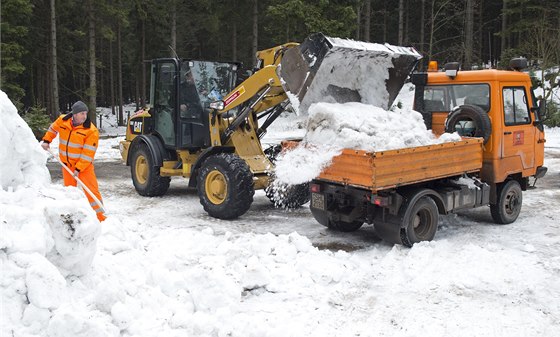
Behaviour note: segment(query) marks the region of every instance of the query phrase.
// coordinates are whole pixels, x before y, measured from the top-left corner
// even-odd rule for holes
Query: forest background
[[[535,86],[546,82],[551,89],[560,84],[560,0],[251,0],[0,0],[0,89],[6,92],[27,120],[52,120],[78,100],[86,102],[90,108],[90,118],[96,123],[95,110],[97,106],[113,107],[120,124],[124,123],[123,105],[133,103],[139,107],[144,105],[148,96],[150,60],[155,58],[174,57],[215,61],[241,61],[247,70],[253,69],[257,51],[288,42],[300,42],[313,31],[332,36],[374,42],[413,46],[425,56],[419,68],[424,68],[429,60],[437,60],[440,65],[450,61],[459,61],[463,69],[484,68],[506,68],[511,57],[523,56],[529,59],[532,73],[542,75],[535,77]],[[548,126],[558,126],[560,121],[558,105],[548,104]],[[552,101],[552,89],[543,95]]]

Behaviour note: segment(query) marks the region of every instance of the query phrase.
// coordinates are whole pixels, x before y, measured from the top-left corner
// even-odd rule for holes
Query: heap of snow
[[[293,150],[287,152],[279,157],[276,163],[275,172],[276,177],[275,189],[281,191],[284,184],[290,185],[304,183],[316,177],[331,162],[333,157],[341,153],[343,149],[355,149],[369,151],[382,151],[427,145],[460,140],[460,136],[456,134],[444,134],[438,138],[425,125],[421,114],[409,108],[395,108],[389,111],[375,106],[360,103],[350,102],[345,104],[323,103],[317,103],[312,105],[309,110],[309,117],[307,123],[307,132],[301,144]]]
[[[312,105],[319,102],[333,103],[356,102],[372,105],[385,109],[389,109],[392,103],[390,94],[387,87],[387,82],[390,77],[390,71],[398,64],[407,64],[400,58],[405,57],[411,64],[422,57],[414,48],[364,42],[338,38],[327,38],[332,46],[324,56],[318,69],[301,102],[293,95],[288,95],[294,108],[299,110],[302,114],[306,114]]]
[[[0,91],[0,107],[2,114],[2,123],[0,123],[0,165],[0,189],[6,190],[15,188],[21,185],[37,185],[44,186],[50,182],[50,177],[47,169],[44,164],[46,160],[47,155],[38,145],[31,130],[23,119],[17,114],[17,110],[3,91]],[[32,142],[21,142],[20,139],[33,140]]]
[[[100,225],[84,194],[78,189],[50,185],[50,176],[45,164],[47,157],[27,125],[18,114],[16,109],[5,93],[0,91],[0,144],[0,218],[0,267],[2,271],[0,281],[0,294],[2,318],[0,328],[0,335],[12,336],[16,327],[25,326],[29,328],[28,333],[33,333],[37,327],[48,320],[56,309],[66,301],[67,291],[67,277],[85,274],[89,269],[96,251],[96,240],[100,233]]]

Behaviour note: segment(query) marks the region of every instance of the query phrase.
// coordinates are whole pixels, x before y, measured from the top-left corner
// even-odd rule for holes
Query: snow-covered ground
[[[315,222],[307,207],[291,211],[274,209],[262,191],[257,192],[252,209],[236,221],[223,221],[209,217],[200,205],[195,191],[187,190],[185,179],[174,179],[167,195],[161,198],[144,198],[136,194],[129,178],[116,174],[99,180],[109,218],[101,224],[101,233],[96,233],[88,219],[95,217],[76,188],[60,188],[59,182],[39,188],[20,179],[15,186],[0,189],[0,300],[0,336],[520,336],[560,336],[560,138],[560,129],[547,129],[545,163],[550,172],[532,189],[525,192],[523,210],[518,220],[510,225],[493,225],[488,207],[440,218],[440,227],[433,242],[420,243],[411,248],[390,245],[377,240],[370,225],[354,233],[334,233]],[[18,157],[22,163],[29,152],[38,153],[32,134],[10,132],[11,138],[0,138],[2,146],[17,139],[19,145],[1,153],[0,163]],[[290,135],[303,121],[284,116],[269,130],[267,141]],[[101,139],[96,162],[118,160],[118,138]],[[79,210],[76,214],[84,226],[64,226],[56,216],[57,212],[68,213],[68,208]],[[93,260],[76,261],[71,249],[82,249],[80,256],[94,255]],[[97,248],[74,243],[73,238],[88,238]],[[17,175],[16,168],[4,166],[3,174]],[[10,119],[2,106],[3,125],[10,125]],[[299,128],[294,134],[304,135],[305,129]]]

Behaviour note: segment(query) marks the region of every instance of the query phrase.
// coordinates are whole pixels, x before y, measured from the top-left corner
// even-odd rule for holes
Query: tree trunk
[[[484,39],[483,32],[483,6],[484,0],[480,0],[479,3],[478,12],[477,12],[479,20],[478,25],[478,33],[479,31],[478,38],[478,46],[477,61],[484,66],[483,49],[483,37]]]
[[[404,29],[403,31],[404,23],[404,0],[399,0],[399,13],[398,32],[398,45],[403,45]]]
[[[141,108],[140,95],[139,81],[135,81],[135,94],[136,100],[135,98],[136,106],[136,110],[138,110]],[[139,77],[138,71],[136,71],[136,76],[133,77],[137,78]],[[142,71],[143,73],[143,70]]]
[[[431,60],[432,57],[434,33],[435,23],[434,10],[436,3],[435,5],[435,0],[431,0],[431,7],[430,24],[430,28],[429,45],[428,60]]]
[[[237,22],[236,24],[235,18],[233,18],[232,33],[232,58],[235,63],[237,60]]]
[[[371,13],[371,0],[365,0],[365,12],[364,33],[364,41],[369,42],[371,41],[370,37],[371,37],[370,33]]]
[[[473,8],[473,0],[466,0],[466,16],[465,39],[465,60],[464,69],[469,70],[472,68],[473,44],[473,29],[474,25]]]
[[[254,0],[253,5],[253,17],[252,38],[253,36],[252,43],[252,54],[253,66],[256,67],[257,63],[256,54],[258,50],[258,0]]]
[[[142,47],[141,54],[141,61],[140,63],[142,71],[142,80],[141,84],[142,86],[141,91],[141,95],[140,106],[145,106],[146,98],[146,87],[147,79],[146,68],[144,62],[145,59],[146,61],[146,47],[145,20],[142,20],[141,24],[142,26],[142,34],[141,49]]]
[[[387,11],[387,3],[388,2],[384,1],[383,18],[383,42],[387,42],[387,16],[388,18]]]
[[[117,21],[117,61],[118,71],[117,75],[118,79],[118,97],[119,111],[118,120],[120,126],[124,125],[123,116],[123,86],[122,63],[122,55],[121,30],[121,26],[119,21]]]
[[[421,5],[420,32],[420,51],[422,55],[424,55],[425,47],[425,38],[424,40],[425,34],[425,0],[421,0]]]
[[[115,103],[116,105],[115,92],[114,88],[115,86],[114,78],[113,51],[113,47],[112,40],[110,40],[109,43],[109,67],[110,75],[109,73],[110,95],[110,103],[111,107],[112,115],[116,115]],[[120,121],[118,120],[117,119],[118,125],[120,125]]]
[[[171,23],[171,57],[174,57],[173,58],[177,57],[177,2],[173,0],[172,4]]]
[[[409,17],[410,19],[409,13],[410,11],[409,6],[410,2],[406,1],[404,5],[405,5],[404,14],[404,24],[403,41],[404,45],[410,45],[409,30]]]
[[[95,16],[94,9],[93,0],[89,0],[89,53],[89,74],[90,78],[89,85],[89,111],[88,115],[91,121],[95,125],[97,125],[96,114],[96,72],[96,65],[95,24]]]
[[[51,74],[52,96],[52,104],[50,114],[53,120],[57,118],[59,114],[60,110],[59,103],[59,98],[57,61],[57,38],[56,19],[56,15],[55,0],[50,0],[51,18],[50,16],[51,30]]]
[[[508,0],[503,0],[502,14],[502,18],[501,39],[501,45],[500,50],[502,55],[504,52],[506,48],[507,50],[507,37],[506,39],[507,32],[506,34],[507,26],[507,4]]]
[[[356,6],[356,15],[357,19],[356,24],[356,33],[355,38],[358,42],[360,39],[361,20],[361,6],[359,2],[358,3]]]

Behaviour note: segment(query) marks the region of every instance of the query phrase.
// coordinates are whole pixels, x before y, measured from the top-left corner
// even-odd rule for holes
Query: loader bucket
[[[284,87],[293,106],[297,108],[301,113],[306,113],[311,104],[319,102],[337,103],[360,102],[380,107],[384,109],[390,108],[408,76],[422,56],[413,48],[362,42],[327,37],[319,32],[308,37],[298,47],[290,48],[284,53],[279,71]]]

